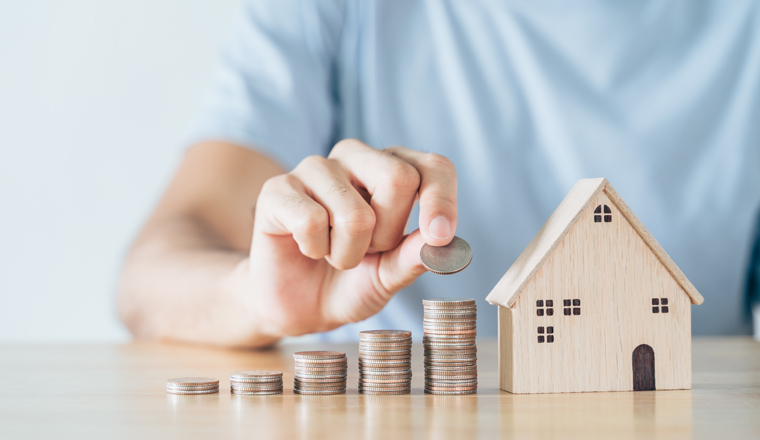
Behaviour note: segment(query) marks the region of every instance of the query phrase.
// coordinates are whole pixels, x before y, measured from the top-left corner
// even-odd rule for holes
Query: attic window
[[[652,313],[669,313],[668,298],[652,298]]]
[[[537,316],[544,316],[544,314],[547,316],[553,316],[553,300],[537,300],[536,302],[537,312]]]
[[[602,217],[604,220],[604,222],[612,222],[612,212],[608,205],[598,205],[594,212],[594,222],[602,222]],[[606,215],[602,216],[602,211]]]

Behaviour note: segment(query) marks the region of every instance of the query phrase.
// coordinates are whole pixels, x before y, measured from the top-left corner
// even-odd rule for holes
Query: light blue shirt
[[[398,294],[380,314],[363,322],[342,327],[325,337],[352,340],[361,329],[404,328],[421,335],[422,297],[471,297],[479,300],[479,335],[496,335],[496,310],[483,300],[579,178],[606,177],[706,299],[704,305],[691,307],[695,334],[735,334],[751,332],[746,290],[760,203],[760,2],[751,0],[638,0],[624,1],[578,0],[251,0],[223,53],[219,73],[190,140],[221,139],[263,150],[289,168],[309,154],[326,154],[336,141],[351,136],[378,148],[396,145],[440,153],[455,162],[459,176],[459,224],[457,233],[472,245],[475,257],[469,269],[450,277],[425,273],[413,286]]]

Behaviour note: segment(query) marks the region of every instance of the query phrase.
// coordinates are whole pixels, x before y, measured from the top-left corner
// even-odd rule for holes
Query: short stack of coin
[[[346,392],[347,358],[345,353],[330,351],[306,351],[294,353],[295,367],[294,393],[306,395],[322,395],[341,394]]]
[[[408,394],[411,389],[411,350],[412,340],[410,331],[395,330],[360,331],[359,354],[359,392],[364,394],[385,395]]]
[[[283,373],[279,371],[250,370],[248,371],[239,371],[231,373],[230,378],[230,389],[232,394],[249,395],[258,395],[281,394],[283,391]]]
[[[477,307],[474,299],[457,298],[423,299],[424,316],[423,320],[424,338],[423,336],[425,377],[425,392],[432,394],[473,394],[477,392],[477,363],[476,330]]]
[[[204,377],[182,377],[182,378],[168,379],[166,386],[167,393],[185,395],[212,394],[219,392],[219,381],[216,379]]]

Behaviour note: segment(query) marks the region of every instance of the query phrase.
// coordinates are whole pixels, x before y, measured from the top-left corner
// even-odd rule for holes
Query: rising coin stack
[[[347,358],[345,353],[330,351],[306,351],[294,353],[295,367],[294,393],[306,395],[321,395],[342,394],[346,392]]]
[[[190,395],[205,394],[211,394],[218,393],[219,389],[219,382],[217,379],[202,377],[183,377],[181,378],[168,379],[166,386],[166,392],[172,394]]]
[[[232,394],[251,395],[260,395],[279,394],[283,392],[283,373],[279,371],[271,371],[253,370],[251,371],[239,371],[231,373],[230,378],[230,389]]]
[[[476,329],[477,307],[474,299],[455,298],[423,299],[424,314],[423,323],[424,335],[423,339],[425,378],[425,392],[432,394],[473,394],[477,392],[477,362]]]
[[[400,330],[375,330],[360,332],[359,351],[359,392],[364,394],[383,395],[408,394],[411,389],[411,347],[412,343],[411,332]]]

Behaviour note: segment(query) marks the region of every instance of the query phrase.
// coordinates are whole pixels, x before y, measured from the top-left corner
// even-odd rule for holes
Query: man
[[[231,346],[266,346],[283,337],[339,329],[326,336],[336,339],[354,338],[359,328],[421,328],[421,298],[433,296],[465,296],[480,300],[479,334],[495,335],[495,310],[482,301],[578,178],[607,177],[704,296],[707,305],[693,310],[695,333],[728,334],[749,333],[746,282],[760,199],[760,7],[757,1],[542,1],[381,0],[251,1],[223,55],[221,70],[192,137],[193,143],[169,188],[135,243],[126,262],[119,297],[120,316],[135,335]],[[472,265],[461,274],[447,277],[424,273],[417,255],[422,244],[446,245],[456,233],[471,243],[475,255]],[[415,198],[419,198],[419,212],[412,211]]]

